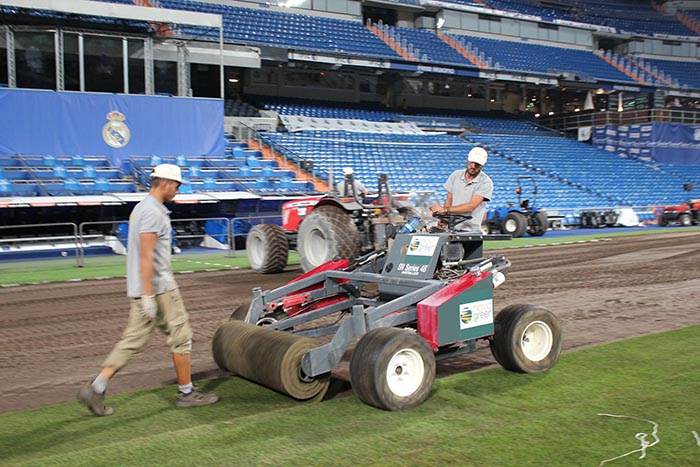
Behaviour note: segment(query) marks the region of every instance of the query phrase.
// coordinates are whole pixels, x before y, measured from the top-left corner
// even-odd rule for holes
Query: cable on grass
[[[642,432],[636,433],[635,437],[640,443],[640,448],[612,458],[601,461],[599,465],[601,466],[605,464],[630,455],[636,453],[640,453],[639,459],[645,459],[647,449],[654,446],[660,442],[660,438],[658,436],[658,425],[656,422],[632,416],[614,414],[600,413],[596,415],[617,418],[624,418],[646,422],[651,424],[653,427],[651,435],[654,439],[653,443],[647,440],[648,433]]]

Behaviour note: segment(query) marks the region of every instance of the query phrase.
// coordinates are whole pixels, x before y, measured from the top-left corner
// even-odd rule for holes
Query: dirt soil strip
[[[548,307],[562,319],[565,333],[564,348],[569,349],[700,323],[698,300],[700,296],[700,233],[682,233],[654,236],[615,238],[606,242],[503,251],[513,263],[507,282],[496,291],[496,309],[515,303],[536,303]],[[80,385],[96,374],[103,359],[120,336],[128,314],[124,279],[73,283],[59,283],[0,289],[0,412],[30,408],[73,399]],[[234,306],[247,299],[253,286],[271,288],[281,285],[300,272],[295,270],[277,275],[261,276],[248,271],[229,271],[198,273],[177,277],[194,328],[193,369],[196,377],[214,377],[220,375],[211,357],[210,342],[219,321],[227,318]],[[164,337],[157,332],[145,351],[118,375],[110,386],[110,394],[157,387],[174,382],[174,374]],[[481,348],[476,353],[441,361],[438,367],[440,375],[479,368],[494,363],[488,348]],[[342,365],[337,374],[347,376],[346,365]]]

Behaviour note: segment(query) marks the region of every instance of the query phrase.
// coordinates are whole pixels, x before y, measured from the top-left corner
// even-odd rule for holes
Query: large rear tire
[[[690,226],[694,223],[692,223],[692,219],[690,215],[686,213],[679,215],[679,222],[681,226]]]
[[[527,227],[527,221],[525,217],[522,213],[516,212],[509,212],[506,216],[502,222],[501,229],[502,234],[508,234],[515,238],[521,237],[525,234]]]
[[[494,336],[490,343],[492,353],[497,362],[507,370],[523,373],[532,373],[546,371],[556,363],[561,350],[562,335],[560,322],[556,316],[544,307],[526,304],[517,304],[504,308],[496,317],[494,321]]]
[[[270,224],[257,224],[249,231],[246,242],[246,249],[249,262],[252,269],[259,273],[265,274],[282,272],[287,265],[289,248],[288,238],[282,228],[276,225]]]
[[[533,225],[529,227],[528,232],[529,236],[543,236],[546,232],[548,228],[548,217],[545,211],[539,211],[533,216],[532,221]]]
[[[302,222],[299,228],[297,239],[297,250],[300,256],[300,261],[304,271],[308,271],[337,257],[351,259],[360,254],[361,246],[359,232],[350,215],[340,208],[333,206],[321,206],[313,210]]]
[[[430,394],[435,377],[435,358],[431,348],[420,336],[409,330],[394,328],[379,328],[369,332],[362,337],[353,352],[350,364],[350,374],[353,390],[362,401],[377,408],[393,411],[413,408],[424,402]]]

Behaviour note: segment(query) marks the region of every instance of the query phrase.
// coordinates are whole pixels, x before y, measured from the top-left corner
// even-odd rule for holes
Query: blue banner
[[[652,130],[652,157],[659,162],[673,164],[700,164],[700,125],[690,125],[666,123],[654,123]]]
[[[121,165],[122,160],[134,155],[149,156],[186,156],[223,155],[225,147],[223,124],[223,101],[215,99],[181,98],[175,97],[127,95],[29,90],[0,89],[0,154],[50,155],[104,155],[109,157],[116,166]]]

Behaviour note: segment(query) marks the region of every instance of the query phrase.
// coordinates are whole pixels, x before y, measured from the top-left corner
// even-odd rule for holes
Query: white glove
[[[145,295],[141,297],[141,312],[144,317],[150,321],[154,320],[156,317],[158,308],[156,300],[154,295]]]

